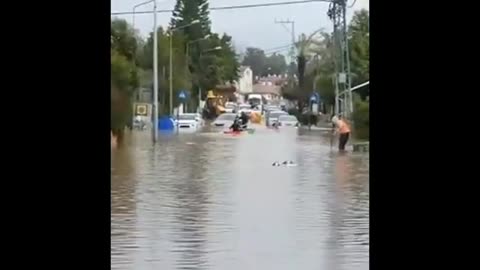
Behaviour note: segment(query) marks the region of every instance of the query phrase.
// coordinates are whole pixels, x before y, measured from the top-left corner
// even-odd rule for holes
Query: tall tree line
[[[208,8],[209,4],[207,0],[177,0],[168,29],[159,27],[156,34],[158,38],[159,90],[159,113],[168,113],[169,87],[168,75],[172,72],[173,94],[174,106],[178,105],[177,95],[180,90],[187,90],[190,94],[191,105],[195,107],[199,103],[197,98],[200,88],[203,94],[219,85],[238,79],[239,62],[232,41],[232,37],[226,33],[220,34],[212,32]],[[120,132],[123,128],[132,118],[132,104],[136,89],[141,86],[153,89],[151,72],[153,68],[153,32],[151,32],[146,40],[141,39],[127,21],[122,19],[111,19],[111,53],[112,101],[112,131]],[[172,38],[172,46],[173,68],[169,71],[170,38]],[[188,25],[196,20],[200,22],[189,26]]]
[[[317,90],[325,104],[333,106],[335,102],[335,85],[334,83],[335,73],[333,33],[329,33],[322,30],[317,30],[309,35],[301,34],[296,45],[298,54],[296,62],[298,82],[283,89],[284,95],[289,97],[298,101],[300,109],[308,103],[308,98],[313,90]],[[366,9],[355,12],[348,26],[347,34],[349,49],[352,83],[353,86],[369,81],[369,13]],[[368,138],[369,116],[369,104],[368,102],[369,90],[368,86],[355,91],[354,100],[355,105],[353,118],[359,135],[359,137]],[[316,89],[313,89],[315,84]]]
[[[242,61],[242,65],[249,66],[252,70],[253,76],[260,76],[258,77],[266,76],[270,74],[275,74],[279,75],[287,72],[287,66],[285,56],[281,54],[275,53],[268,56],[265,53],[263,49],[252,47],[248,47],[245,52],[245,55]]]
[[[317,89],[325,102],[329,105],[334,105],[335,90],[334,79],[335,74],[333,34],[320,29],[308,35],[304,34],[300,35],[296,44],[296,48],[298,53],[296,66],[297,70],[298,83],[289,89],[284,89],[291,97],[297,100],[306,102],[313,89],[314,81]],[[348,26],[348,37],[350,58],[352,79],[352,86],[362,83],[369,80],[369,32],[368,28],[369,14],[368,10],[361,10],[354,13],[351,21]],[[369,88],[366,87],[357,91],[361,100],[367,100]]]

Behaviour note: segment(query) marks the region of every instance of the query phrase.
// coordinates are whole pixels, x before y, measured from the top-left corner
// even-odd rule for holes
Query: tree
[[[129,123],[131,118],[132,98],[136,88],[138,85],[138,80],[136,73],[132,72],[135,68],[132,62],[128,61],[127,57],[120,54],[115,49],[111,49],[111,128],[113,133],[121,139],[123,132],[123,127]]]
[[[325,105],[334,105],[335,101],[335,83],[334,85],[335,72],[333,39],[331,34],[322,31],[318,33],[322,38],[316,43],[315,54],[312,60],[308,64],[306,68],[306,73],[307,77],[311,77],[315,81],[316,89],[319,93]]]
[[[369,11],[362,9],[362,10],[355,12],[350,23],[348,30],[349,47],[351,67],[351,72],[356,76],[352,76],[352,86],[357,85],[369,80]],[[365,100],[369,93],[369,87],[365,87],[356,91],[360,94],[362,100]]]
[[[187,40],[192,41],[203,37],[211,33],[211,22],[209,18],[209,5],[208,0],[177,0],[173,11],[171,20],[170,25],[171,28],[177,28],[189,24],[194,20],[198,20],[201,22],[190,27],[183,29]]]
[[[111,47],[117,51],[121,55],[125,56],[128,61],[133,60],[137,49],[137,38],[134,29],[123,19],[113,19],[111,22]]]
[[[185,36],[180,32],[174,32],[172,43],[173,53],[173,84],[173,95],[174,107],[178,102],[177,98],[179,90],[188,89],[191,87],[191,75],[186,66],[186,56],[182,48],[185,48]],[[168,81],[170,72],[169,68],[170,40],[170,34],[165,32],[160,26],[157,31],[158,39],[158,64],[159,68],[158,72],[159,84],[159,103],[161,104],[159,112],[167,112],[169,96],[170,94]],[[143,55],[141,57],[140,64],[144,69],[153,70],[153,61],[152,57],[153,53],[153,33],[150,33],[149,38],[148,38],[142,51]],[[163,76],[163,70],[165,70],[165,76]]]
[[[203,51],[200,58],[200,62],[198,67],[202,72],[196,72],[196,74],[200,75],[199,84],[204,90],[213,89],[217,85],[232,81],[237,78],[238,67],[238,63],[236,59],[235,51],[231,43],[231,37],[225,34],[221,37],[215,33],[210,36],[203,45],[204,48],[208,48]],[[219,50],[215,49],[217,48],[222,48]]]
[[[245,55],[244,58],[242,62],[242,65],[249,66],[252,70],[252,71],[254,78],[257,76],[261,76],[264,71],[264,69],[266,61],[266,57],[264,51],[258,48],[251,47],[247,47]]]
[[[319,41],[317,35],[322,31],[321,29],[314,32],[308,36],[302,33],[299,38],[298,42],[296,42],[297,56],[297,68],[298,84],[298,88],[297,95],[299,103],[299,110],[303,109],[303,107],[307,102],[309,92],[309,87],[305,87],[305,71],[307,63],[314,55],[318,53],[318,46]]]
[[[170,28],[178,28],[192,23],[194,21],[198,19],[199,23],[194,24],[177,31],[181,31],[184,35],[186,44],[183,49],[186,51],[188,42],[199,40],[211,34],[211,22],[209,18],[209,7],[208,0],[177,0],[172,15],[170,24]],[[202,44],[202,42],[196,42],[189,45],[189,61],[190,65],[189,69],[193,72],[193,70],[200,70],[199,66],[199,58],[202,51],[206,49]]]
[[[238,57],[233,46],[232,41],[232,37],[224,33],[220,39],[221,53],[221,57],[220,64],[223,68],[222,81],[227,82],[233,83],[233,81],[237,80],[239,76],[238,74],[239,70],[239,66]]]
[[[186,52],[187,46],[189,51],[188,68],[191,74],[192,88],[191,95],[197,98],[200,88],[204,90],[213,88],[218,84],[235,80],[238,76],[239,64],[232,43],[231,37],[226,34],[220,36],[211,32],[211,22],[209,16],[209,7],[208,0],[177,0],[172,16],[170,27],[177,28],[192,23],[195,19],[201,22],[179,30],[184,34],[185,43],[183,47]],[[210,51],[217,46],[223,47],[218,51]],[[199,41],[208,35],[210,35],[207,40]]]
[[[296,42],[296,48],[298,53],[297,58],[297,67],[299,83],[300,90],[304,90],[304,83],[305,69],[307,62],[312,56],[319,51],[314,49],[316,49],[315,45],[319,43],[317,35],[322,30],[318,30],[307,36],[302,33],[299,38],[298,42]]]
[[[281,54],[274,53],[266,58],[265,64],[263,68],[262,75],[262,76],[266,76],[270,74],[278,74],[276,75],[284,74],[287,70],[287,66],[285,58],[285,56]]]
[[[125,20],[115,19],[111,21],[111,124],[112,132],[121,140],[123,133],[123,127],[129,124],[132,118],[132,106],[133,96],[139,84],[138,73],[135,63],[133,62],[137,46],[137,36],[132,28]]]

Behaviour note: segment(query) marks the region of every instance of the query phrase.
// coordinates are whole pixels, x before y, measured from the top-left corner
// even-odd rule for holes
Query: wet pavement
[[[239,269],[329,269],[368,269],[369,255],[369,160],[368,153],[352,153],[340,154],[330,148],[330,138],[317,132],[307,132],[294,129],[276,131],[257,126],[256,133],[237,136],[214,133],[202,133],[171,135],[162,135],[157,145],[152,147],[149,131],[133,132],[123,148],[112,150],[111,209],[111,269]],[[273,167],[272,162],[295,161],[296,167]]]

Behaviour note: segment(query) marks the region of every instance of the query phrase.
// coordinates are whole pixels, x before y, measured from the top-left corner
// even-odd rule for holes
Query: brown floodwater
[[[126,137],[126,145],[112,151],[111,180],[111,269],[228,269],[232,270],[255,269],[294,269],[299,270],[316,269],[369,269],[369,153],[353,153],[339,154],[335,149],[331,150],[329,137],[313,132],[299,133],[296,129],[276,131],[258,127],[256,132],[235,137],[213,132],[172,135],[161,135],[157,146],[152,146],[149,131],[135,132]],[[297,165],[292,167],[273,167],[272,162],[292,160]]]

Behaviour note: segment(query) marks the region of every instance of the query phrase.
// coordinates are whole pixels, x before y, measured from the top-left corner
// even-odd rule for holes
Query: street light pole
[[[156,143],[158,136],[158,76],[158,49],[157,42],[158,44],[157,29],[157,5],[156,0],[148,0],[150,1],[143,2],[138,4],[133,7],[132,25],[135,32],[135,10],[139,7],[153,2],[154,6],[153,7],[153,18],[154,22],[153,31],[154,37],[153,60],[153,93],[152,110],[151,112],[153,116],[152,119],[152,139],[153,143]],[[134,62],[136,57],[136,51],[134,51],[133,56]]]
[[[170,31],[169,46],[169,114],[172,115],[173,115],[173,70],[173,66],[172,47],[173,31],[174,30]]]
[[[191,44],[207,39],[211,36],[210,35],[209,33],[202,38],[188,42],[186,48],[186,52],[185,71],[185,75],[186,77],[188,73],[189,59],[189,53],[190,49],[189,48]],[[199,89],[199,101],[198,106],[200,106],[201,96],[201,87],[199,86],[198,85]]]
[[[154,45],[153,52],[153,70],[154,74],[153,79],[153,85],[154,89],[153,94],[153,114],[154,112],[153,119],[153,142],[156,143],[158,136],[158,46],[157,23],[157,5],[155,0],[154,1],[154,31],[153,47]]]
[[[146,1],[133,6],[132,13],[132,27],[135,32],[135,19],[136,9],[141,6],[148,4],[152,2],[155,2],[155,0],[148,0],[150,1]],[[135,60],[136,55],[136,51],[134,51],[134,55],[133,56]]]
[[[189,48],[191,44],[207,39],[210,37],[210,34],[208,34],[202,38],[191,41],[188,42],[186,48],[186,59],[185,63],[186,67],[186,74],[188,70],[189,58]]]
[[[192,25],[200,22],[199,20],[195,20],[190,23],[179,27],[170,29],[169,46],[169,53],[170,51],[169,60],[169,105],[170,115],[173,115],[173,51],[172,47],[173,33],[175,31]]]

